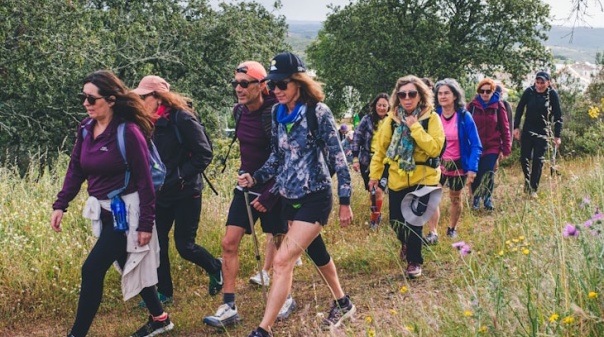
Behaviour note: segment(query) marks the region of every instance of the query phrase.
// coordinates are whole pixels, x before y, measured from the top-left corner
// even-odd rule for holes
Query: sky
[[[327,7],[328,3],[343,7],[351,2],[351,0],[282,0],[282,8],[275,14],[282,14],[289,20],[316,21],[324,21],[330,11]],[[573,26],[573,21],[567,19],[571,12],[572,4],[575,0],[542,0],[551,6],[551,13],[553,17],[552,24],[558,25]],[[592,17],[585,16],[585,21],[576,25],[579,26],[604,27],[604,12],[598,7],[597,2],[600,1],[604,6],[604,0],[587,0],[589,4],[588,11]],[[268,8],[271,8],[275,1],[273,0],[255,0]],[[234,2],[228,0],[224,2]]]

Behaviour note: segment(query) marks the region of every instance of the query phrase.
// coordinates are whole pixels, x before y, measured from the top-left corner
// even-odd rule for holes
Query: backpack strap
[[[446,138],[445,141],[441,150],[440,154],[436,157],[432,157],[428,158],[425,162],[417,162],[414,164],[418,165],[422,165],[430,167],[435,169],[439,167],[441,163],[441,158],[446,148]],[[422,126],[427,133],[428,131],[429,122],[430,118],[427,118],[419,121]]]
[[[243,110],[243,104],[240,104],[236,106],[236,108],[233,113],[233,116],[235,120],[235,128],[233,137],[229,145],[227,152],[221,161],[222,168],[221,173],[224,173],[229,155],[233,145],[237,138],[237,132],[242,114]]]
[[[117,137],[118,147],[121,155],[124,161],[126,168],[124,181],[124,185],[123,187],[110,192],[107,196],[110,199],[122,193],[126,188],[129,182],[131,171],[128,163],[126,158],[125,135],[126,130],[126,126],[125,121],[119,124],[117,132]]]

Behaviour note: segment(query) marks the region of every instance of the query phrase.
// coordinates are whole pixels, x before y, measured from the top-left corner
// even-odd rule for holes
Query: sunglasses
[[[269,90],[273,91],[276,89],[274,88],[279,88],[281,90],[287,90],[288,84],[292,81],[290,80],[282,80],[280,81],[269,81],[267,84]]]
[[[245,80],[240,81],[232,80],[231,83],[233,89],[236,89],[239,84],[244,89],[248,88],[249,85],[253,83],[260,83],[260,81],[258,80],[249,81]]]
[[[97,100],[101,99],[105,99],[107,98],[103,96],[97,97],[91,96],[93,95],[88,95],[84,93],[79,93],[78,96],[78,98],[82,104],[87,100],[90,105],[95,105]]]
[[[480,94],[491,94],[492,92],[492,90],[490,89],[485,90],[481,89],[480,88],[477,92]]]
[[[397,92],[397,97],[400,99],[405,99],[408,97],[411,99],[413,99],[417,97],[418,93],[418,91],[399,91],[401,92]]]
[[[150,96],[154,96],[156,94],[153,92],[150,93],[138,96],[143,100],[144,100],[148,97]]]

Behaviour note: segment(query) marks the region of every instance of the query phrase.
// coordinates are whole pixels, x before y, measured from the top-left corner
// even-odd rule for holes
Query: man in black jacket
[[[551,86],[549,73],[541,71],[536,74],[535,84],[525,90],[517,107],[514,122],[514,138],[521,141],[521,153],[520,160],[525,180],[525,191],[535,198],[539,183],[545,158],[544,156],[548,146],[548,142],[553,135],[553,146],[558,147],[561,143],[560,137],[563,123],[559,96],[556,90]],[[526,107],[526,114],[521,134],[520,123]],[[532,158],[532,165],[529,164]]]

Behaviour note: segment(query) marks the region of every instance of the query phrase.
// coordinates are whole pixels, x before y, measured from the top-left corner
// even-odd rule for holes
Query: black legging
[[[538,188],[542,171],[543,163],[545,159],[544,156],[547,149],[547,141],[546,136],[523,131],[521,138],[521,148],[520,161],[525,180],[525,186],[531,187],[529,192],[536,192]],[[531,158],[532,160],[532,165],[530,171],[529,169]]]
[[[105,276],[114,261],[117,261],[122,268],[127,258],[126,245],[126,237],[124,233],[114,232],[111,215],[107,216],[107,212],[103,211],[103,227],[99,238],[83,264],[81,272],[82,276],[80,295],[79,299],[77,312],[74,324],[71,331],[71,335],[75,337],[81,337],[86,336],[101,303]],[[140,294],[152,316],[159,316],[164,312],[161,304],[158,299],[156,289],[152,286],[143,289]]]
[[[423,264],[422,247],[422,231],[423,227],[411,225],[406,223],[401,211],[401,203],[405,195],[421,187],[422,186],[413,186],[399,191],[388,190],[389,202],[390,222],[391,226],[396,233],[398,239],[402,244],[407,246],[407,252],[406,257],[408,262]]]
[[[169,233],[174,222],[174,239],[176,248],[181,257],[196,264],[204,269],[207,273],[212,274],[216,273],[221,270],[221,263],[209,252],[204,248],[195,243],[199,224],[202,201],[201,196],[197,195],[186,198],[175,200],[168,203],[161,202],[156,205],[156,225],[160,247],[160,265],[158,269],[158,291],[164,295],[169,297],[173,296],[173,285],[170,268],[169,251]]]

